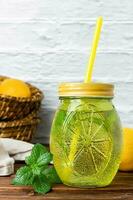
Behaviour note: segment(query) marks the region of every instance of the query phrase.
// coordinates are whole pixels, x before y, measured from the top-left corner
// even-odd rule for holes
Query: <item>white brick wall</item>
[[[115,104],[120,114],[124,126],[133,126],[133,40],[133,0],[57,0],[0,0],[0,73],[4,75],[8,75],[29,81],[42,89],[45,94],[45,99],[43,103],[41,114],[43,118],[43,121],[37,134],[34,141],[48,142],[49,132],[52,118],[58,103],[57,90],[58,83],[64,81],[82,81],[84,77],[84,73],[86,69],[86,65],[91,44],[94,27],[97,16],[102,15],[104,19],[104,23],[95,66],[94,75],[94,80],[114,83],[116,86],[116,93]]]

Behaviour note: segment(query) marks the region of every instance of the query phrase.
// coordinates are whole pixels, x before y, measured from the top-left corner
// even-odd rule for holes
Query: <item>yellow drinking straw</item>
[[[97,20],[96,27],[93,39],[91,52],[90,55],[89,61],[87,67],[87,71],[86,73],[84,82],[87,83],[90,81],[91,81],[92,77],[93,68],[95,60],[96,54],[96,52],[100,36],[102,26],[103,20],[102,16],[101,18],[100,16]]]
[[[103,20],[102,17],[99,17],[97,20],[95,32],[93,40],[91,52],[89,61],[87,67],[87,72],[85,77],[85,81],[83,82],[88,83],[90,81],[91,81],[93,69],[93,67],[96,55],[96,51],[98,44],[100,36],[101,29]],[[67,178],[71,178],[70,175],[72,170],[71,166],[74,159],[77,148],[77,145],[80,132],[76,133],[72,139],[70,146],[70,150],[68,158],[69,162],[68,166],[65,166],[64,171],[63,169],[64,173],[64,178],[69,179]]]
[[[94,63],[96,55],[96,51],[98,44],[98,43],[100,36],[101,29],[103,20],[102,17],[99,17],[97,20],[96,28],[93,41],[92,46],[91,54],[90,55],[90,59],[87,67],[87,71],[86,75],[85,80],[86,83],[90,81],[91,81],[92,74],[93,68]],[[75,134],[73,138],[70,146],[70,150],[69,157],[68,157],[70,161],[73,161],[76,151],[77,147],[77,141],[79,137],[79,133],[77,134]]]

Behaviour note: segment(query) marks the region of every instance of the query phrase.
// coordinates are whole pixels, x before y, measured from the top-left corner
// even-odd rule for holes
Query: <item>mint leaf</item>
[[[17,185],[25,185],[23,186],[29,185],[33,187],[36,192],[43,194],[47,193],[51,189],[53,184],[56,183],[61,183],[61,182],[58,176],[54,167],[50,167],[48,166],[52,160],[52,155],[47,149],[47,148],[40,144],[36,144],[33,148],[30,156],[27,157],[25,161],[27,165],[18,169],[18,170],[15,177],[12,181],[12,184]]]
[[[41,166],[49,164],[52,160],[52,154],[49,152],[47,152],[43,154],[38,158],[37,163],[38,166]]]
[[[38,144],[34,145],[34,147],[32,149],[31,155],[27,157],[26,157],[25,161],[27,165],[31,165],[36,163],[39,157],[45,153],[48,152],[47,148],[40,144]]]
[[[46,168],[43,172],[43,173],[52,184],[57,183],[62,183],[53,165],[52,167]]]
[[[33,180],[33,174],[31,168],[27,166],[23,166],[25,167],[20,167],[22,168],[18,169],[15,177],[12,181],[12,184],[17,185],[22,185],[26,186],[27,185],[31,185]]]
[[[32,171],[34,175],[40,175],[40,174],[42,170],[42,168],[45,169],[43,168],[45,167],[40,167],[35,164],[36,165],[31,166]]]
[[[50,183],[45,176],[41,174],[42,175],[38,176],[35,177],[32,185],[35,191],[38,193],[44,194],[50,191],[51,189],[51,184]]]

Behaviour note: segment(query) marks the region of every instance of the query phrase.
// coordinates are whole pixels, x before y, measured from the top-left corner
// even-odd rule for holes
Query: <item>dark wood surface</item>
[[[27,200],[25,199],[32,200],[80,200],[93,200],[91,199],[98,200],[125,200],[130,199],[128,200],[133,200],[133,173],[128,173],[118,172],[114,180],[110,186],[104,188],[88,189],[84,189],[68,187],[61,184],[55,185],[52,190],[52,191],[43,196],[41,195],[34,194],[34,193],[31,187],[18,187],[11,185],[11,179],[15,176],[13,175],[9,177],[0,177],[0,200]],[[16,168],[20,167],[19,163],[17,166],[16,164]]]

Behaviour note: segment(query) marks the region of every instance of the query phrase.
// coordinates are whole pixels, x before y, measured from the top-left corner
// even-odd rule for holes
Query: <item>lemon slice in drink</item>
[[[80,109],[74,113],[69,116],[67,123],[64,130],[66,132],[66,136],[67,148],[69,149],[68,158],[68,163],[70,163],[71,173],[80,174],[78,175],[87,176],[93,176],[100,172],[102,172],[106,167],[110,159],[112,148],[112,141],[110,136],[109,129],[105,123],[105,121],[104,116],[99,112],[100,113],[96,112],[92,109],[88,112],[84,109],[80,107]]]

